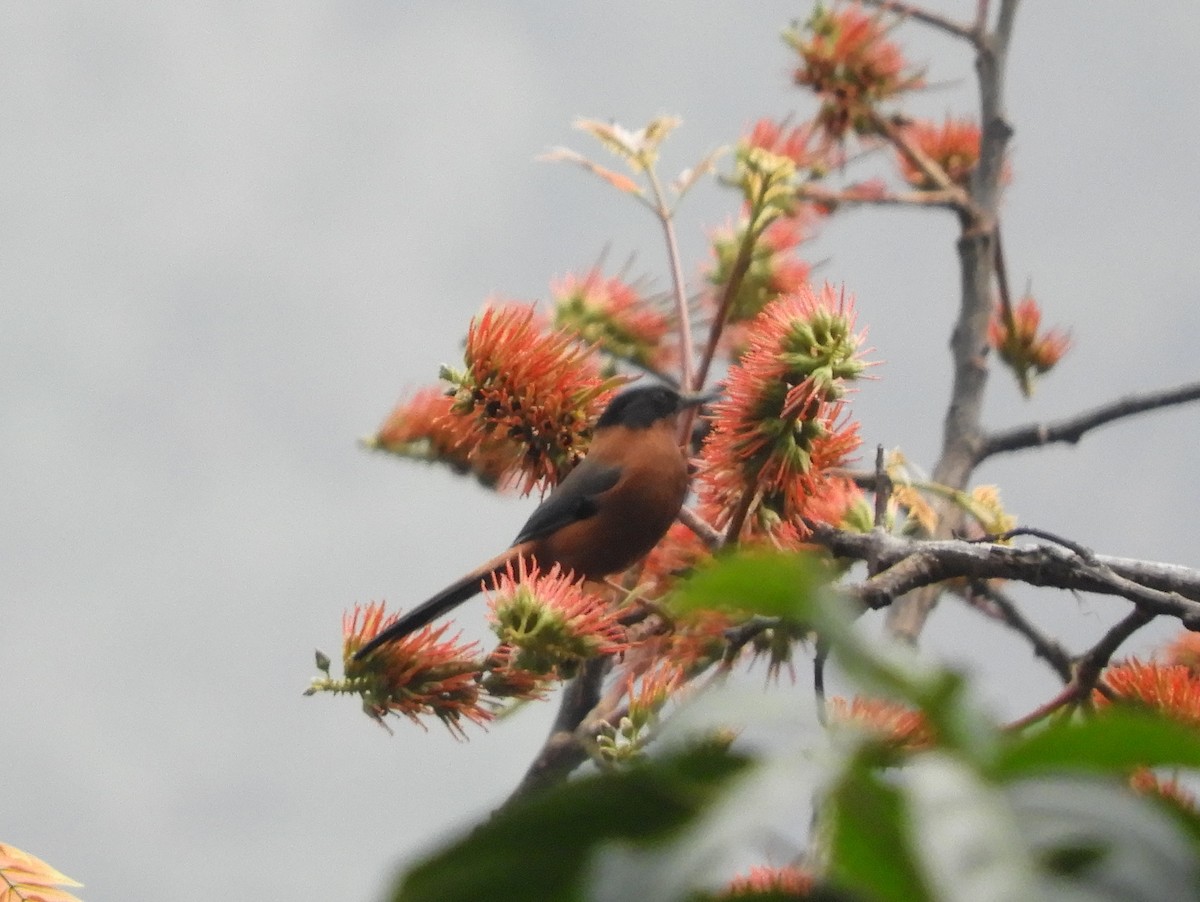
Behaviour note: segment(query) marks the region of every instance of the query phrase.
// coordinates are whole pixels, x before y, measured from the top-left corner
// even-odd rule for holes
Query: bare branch
[[[832,207],[849,205],[925,207],[941,208],[959,211],[962,205],[962,193],[958,190],[945,190],[913,191],[898,193],[871,194],[853,189],[834,190],[811,184],[805,184],[798,189],[798,197],[822,205]]]
[[[980,580],[999,578],[1018,580],[1032,585],[1093,592],[1124,597],[1146,612],[1177,617],[1188,629],[1200,629],[1200,571],[1165,564],[1094,555],[1088,559],[1052,546],[1016,547],[975,543],[958,540],[920,540],[876,533],[865,534],[840,531],[823,524],[811,523],[814,540],[839,556],[868,560],[873,553],[883,568],[880,573],[861,582],[842,587],[842,591],[868,607],[883,608],[908,591],[958,577]]]
[[[672,295],[674,299],[680,339],[681,370],[680,383],[686,391],[698,389],[700,385],[693,385],[694,354],[685,279],[683,275],[680,251],[674,229],[673,212],[666,202],[661,185],[653,167],[647,167],[646,172],[654,197],[654,211],[659,220],[664,233],[673,287]]]
[[[960,265],[960,295],[958,315],[950,339],[953,367],[952,389],[944,420],[942,447],[930,481],[956,490],[965,488],[977,463],[979,446],[983,436],[982,413],[987,377],[987,327],[991,314],[996,265],[995,228],[1006,149],[1012,131],[1004,111],[1004,82],[1007,53],[1017,6],[1016,0],[1003,0],[993,32],[985,33],[987,10],[981,4],[977,23],[976,64],[979,86],[981,136],[979,160],[970,178],[970,213],[962,215],[962,232],[957,247]],[[939,589],[932,585],[888,610],[887,627],[899,639],[915,642],[938,599]],[[938,537],[951,536],[961,523],[962,513],[943,501],[939,506]]]
[[[1118,649],[1132,634],[1152,621],[1155,615],[1136,607],[1129,614],[1107,631],[1097,644],[1078,659],[1076,676],[1076,680],[1080,685],[1081,697],[1087,698],[1095,687],[1104,669]]]
[[[903,17],[929,25],[950,35],[977,44],[980,37],[976,31],[949,18],[902,0],[864,0],[866,5],[873,6],[895,13]]]
[[[1036,628],[1024,615],[1010,597],[994,585],[984,582],[972,584],[969,591],[962,594],[969,600],[978,599],[971,605],[974,609],[1000,620],[1026,639],[1032,647],[1035,655],[1045,661],[1065,684],[1072,679],[1072,658],[1062,645]]]
[[[612,664],[610,656],[588,660],[583,669],[567,687],[563,693],[558,715],[544,744],[520,783],[510,796],[506,804],[538,790],[561,782],[588,757],[587,747],[581,740],[578,732],[580,725],[586,721],[599,702],[604,678]]]
[[[1139,395],[1129,395],[1066,419],[1047,424],[1039,423],[1022,426],[990,434],[982,440],[976,453],[977,463],[995,454],[1035,447],[1061,442],[1075,444],[1089,431],[1113,421],[1148,411],[1193,401],[1200,400],[1200,381],[1177,387]]]
[[[691,508],[683,507],[678,515],[678,519],[703,541],[707,548],[714,551],[722,546],[724,539],[721,533],[712,526]]]
[[[872,123],[878,132],[886,138],[891,145],[941,191],[953,194],[956,198],[955,206],[964,218],[973,218],[978,215],[972,208],[971,201],[966,191],[955,184],[940,164],[923,152],[920,147],[910,141],[900,126],[892,120],[872,111]]]
[[[1008,730],[1019,730],[1040,720],[1061,709],[1077,705],[1090,706],[1093,691],[1098,689],[1105,694],[1109,694],[1108,688],[1099,684],[1100,676],[1119,647],[1135,632],[1153,620],[1155,616],[1141,609],[1135,608],[1110,629],[1090,650],[1077,658],[1073,664],[1073,677],[1058,695],[1008,726]]]

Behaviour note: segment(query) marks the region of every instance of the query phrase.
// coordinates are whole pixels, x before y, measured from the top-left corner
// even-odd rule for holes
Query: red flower
[[[839,398],[845,393],[845,381],[859,377],[867,366],[858,353],[863,336],[855,333],[852,304],[827,286],[819,296],[807,288],[770,303],[749,327],[750,348],[727,373],[725,399],[713,405],[713,428],[701,451],[698,477],[701,502],[715,526],[726,523],[747,492],[755,494],[750,531],[773,532],[776,525],[787,524],[799,529],[811,497],[830,487],[845,495],[844,484],[829,482],[829,469],[842,466],[859,444],[857,425],[847,418]]]
[[[427,388],[418,392],[410,399],[396,406],[374,436],[364,440],[367,447],[386,451],[399,456],[446,463],[459,473],[473,473],[485,486],[494,487],[520,464],[520,449],[513,442],[480,432],[472,419],[453,411],[454,398],[439,388]]]
[[[482,689],[495,699],[540,700],[544,699],[555,679],[553,675],[531,672],[516,665],[518,650],[513,645],[501,644],[494,649],[485,662],[485,672],[481,681]]]
[[[539,572],[536,563],[528,564],[524,558],[519,558],[515,572],[511,564],[499,577],[495,589],[487,593],[493,629],[502,642],[517,649],[512,661],[514,667],[537,674],[572,675],[581,662],[595,656],[620,652],[627,647],[623,628],[603,599],[584,590],[583,581],[555,565],[546,573]]]
[[[766,118],[757,121],[749,134],[740,142],[748,148],[757,148],[791,160],[797,170],[809,170],[820,176],[841,162],[840,155],[829,141],[821,139],[813,147],[816,131],[812,122],[790,128]]]
[[[720,660],[724,653],[727,642],[725,633],[734,623],[734,617],[728,612],[713,610],[697,610],[674,620],[673,631],[659,639],[661,650],[658,656],[669,660],[686,672]]]
[[[1108,667],[1104,675],[1104,683],[1122,700],[1140,704],[1190,726],[1200,727],[1200,681],[1187,666],[1180,664],[1161,665],[1153,662],[1143,663],[1134,657],[1121,663]],[[1107,696],[1097,690],[1093,695],[1093,701],[1099,708],[1111,704]]]
[[[550,286],[555,304],[555,326],[572,332],[582,340],[614,356],[655,371],[663,371],[670,363],[675,350],[664,344],[672,325],[670,317],[656,309],[631,286],[618,277],[604,278],[596,268],[581,277],[569,275]]]
[[[929,747],[934,739],[932,729],[921,712],[888,700],[865,698],[857,696],[848,702],[840,697],[831,697],[829,714],[832,721],[856,726],[876,735],[888,744],[907,751],[914,751]]]
[[[817,121],[834,139],[842,139],[850,129],[862,135],[876,131],[873,120],[876,105],[907,90],[921,86],[924,82],[919,74],[906,72],[907,64],[897,45],[886,39],[887,30],[879,16],[868,16],[857,3],[833,12],[819,4],[803,30],[791,30],[784,37],[801,58],[800,66],[795,70],[794,79],[797,84],[810,87],[823,103]]]
[[[724,899],[756,898],[763,894],[772,894],[772,898],[789,897],[800,899],[808,898],[814,886],[814,878],[811,872],[803,868],[791,865],[780,868],[762,867],[751,868],[748,874],[734,879],[720,896]]]
[[[1041,312],[1036,300],[1027,295],[1013,308],[1010,319],[1006,314],[1002,305],[997,305],[988,326],[988,341],[1004,361],[1014,372],[1025,396],[1032,395],[1034,375],[1048,372],[1062,357],[1070,347],[1070,339],[1066,333],[1058,329],[1039,332]]]
[[[365,712],[381,722],[388,713],[402,715],[419,724],[421,716],[432,715],[441,720],[455,736],[465,738],[463,720],[483,725],[491,718],[491,713],[480,705],[478,643],[457,644],[457,638],[442,640],[449,625],[430,626],[378,649],[362,661],[355,661],[354,654],[365,644],[396,620],[396,615],[386,616],[383,603],[371,603],[364,608],[357,606],[343,616],[343,655],[345,678],[341,680],[316,680],[310,690],[357,694],[362,697]]]
[[[628,716],[634,724],[643,726],[649,723],[666,702],[683,683],[685,678],[683,671],[675,661],[667,659],[660,659],[652,666],[636,676],[632,674],[627,676],[628,695],[629,699]]]
[[[494,438],[514,442],[521,450],[519,474],[523,493],[540,483],[543,487],[558,483],[583,455],[590,437],[590,423],[622,380],[602,378],[593,348],[580,346],[568,330],[547,331],[531,306],[512,305],[487,309],[470,324],[464,357],[468,369],[463,373],[446,372],[445,376],[457,386],[453,411],[473,418],[477,428],[473,438],[480,443]]]
[[[953,183],[966,188],[971,173],[979,162],[981,135],[979,126],[974,122],[947,117],[940,126],[930,121],[917,121],[904,128],[903,135],[915,148],[940,166]],[[903,178],[913,187],[924,190],[933,190],[941,187],[932,181],[902,153],[897,152],[897,158]],[[1003,179],[1007,181],[1009,172],[1005,166]]]

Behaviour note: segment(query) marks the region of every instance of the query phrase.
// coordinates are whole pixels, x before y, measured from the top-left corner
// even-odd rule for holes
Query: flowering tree
[[[354,653],[396,618],[377,603],[345,615],[342,677],[322,655],[311,691],[357,694],[372,718],[438,719],[459,737],[513,702],[544,698],[565,681],[554,729],[507,807],[476,833],[417,868],[396,891],[400,899],[509,898],[626,898],[805,898],[898,899],[1190,898],[1200,889],[1199,822],[1187,791],[1161,768],[1200,767],[1200,644],[1186,633],[1159,662],[1113,661],[1124,640],[1160,615],[1200,629],[1200,573],[1176,565],[1114,558],[1013,520],[994,487],[971,484],[977,466],[993,455],[1079,438],[1113,419],[1200,398],[1200,383],[1124,399],[1055,423],[991,431],[980,413],[988,376],[995,363],[1008,368],[1027,397],[1070,348],[1065,331],[1043,327],[1040,302],[1011,295],[1001,241],[1001,199],[1009,180],[1003,70],[1019,2],[979,0],[974,21],[960,22],[906,3],[878,0],[816,10],[784,35],[795,54],[794,82],[817,101],[808,121],[759,120],[728,154],[712,153],[668,183],[658,172],[659,151],[679,122],[663,116],[636,130],[588,119],[576,124],[617,159],[615,167],[564,147],[547,154],[598,176],[661,222],[670,290],[663,296],[599,266],[554,282],[548,307],[494,302],[469,324],[462,368],[443,368],[441,387],[422,390],[397,406],[368,444],[384,452],[448,465],[491,488],[546,491],[585,456],[595,416],[622,384],[637,376],[722,394],[679,434],[694,463],[692,502],[649,558],[604,586],[522,559],[486,591],[496,647],[462,643],[447,624],[431,625],[356,662]],[[853,469],[860,443],[853,389],[874,364],[848,287],[814,283],[800,250],[822,221],[848,207],[880,204],[949,210],[957,217],[961,289],[951,343],[954,368],[941,452],[925,480],[897,453],[876,452],[871,469]],[[982,716],[962,678],[911,656],[929,612],[949,592],[1016,631],[1062,677],[1062,691],[1010,725]],[[835,751],[797,761],[796,750],[735,739],[722,716],[684,732],[667,713],[718,698],[727,675],[758,656],[777,674],[811,644],[818,711]],[[904,21],[948,33],[973,48],[980,86],[978,115],[930,123],[905,116],[904,98],[925,83],[894,40],[893,28]],[[731,883],[706,869],[731,836],[712,811],[739,804],[752,811],[763,794],[816,817],[779,867],[747,869]],[[1030,623],[1004,589],[1004,580],[1121,597],[1130,611],[1092,647],[1075,656]],[[736,194],[736,219],[714,232],[702,285],[688,285],[676,237],[676,209],[688,192],[713,173]],[[884,607],[896,647],[879,648],[852,627],[858,613]],[[823,667],[831,651],[862,694],[825,700]],[[553,836],[554,860],[530,864],[528,842]],[[648,755],[653,739],[684,733],[688,739]],[[887,171],[862,180],[859,167],[884,159]],[[565,782],[588,760],[600,774]]]

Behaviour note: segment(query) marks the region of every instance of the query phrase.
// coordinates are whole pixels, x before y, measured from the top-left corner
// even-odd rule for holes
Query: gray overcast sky
[[[7,739],[0,785],[0,840],[22,846],[84,882],[90,902],[313,897],[375,898],[397,862],[486,811],[509,791],[542,738],[550,708],[528,710],[464,744],[399,723],[390,738],[344,699],[304,698],[314,644],[336,653],[341,609],[374,598],[410,604],[509,541],[533,501],[487,496],[466,480],[356,450],[405,389],[434,381],[439,363],[455,361],[467,320],[488,296],[543,297],[550,278],[592,263],[606,244],[667,284],[653,221],[578,171],[532,161],[555,143],[591,150],[569,124],[579,114],[637,125],[661,111],[684,117],[664,160],[674,170],[733,138],[757,117],[811,109],[787,83],[789,56],[777,34],[807,3],[405,3],[394,0],[91,4],[14,0],[0,8],[0,606],[0,716]],[[1197,378],[1200,111],[1194,96],[1200,5],[1080,1],[1023,4],[1008,81],[1015,178],[1006,203],[1006,248],[1015,284],[1031,281],[1053,321],[1071,325],[1076,349],[1027,405],[1004,374],[992,380],[987,419],[998,426],[1066,414],[1102,399]],[[862,211],[833,223],[809,251],[824,278],[847,284],[883,364],[855,400],[868,448],[881,441],[928,467],[939,443],[956,275],[951,216]],[[1187,408],[1112,427],[1071,448],[999,459],[982,470],[1024,522],[1065,533],[1102,551],[1200,565],[1195,548],[1197,413]],[[933,618],[927,646],[975,669],[990,703],[1008,714],[1047,696],[1054,683],[1026,649],[949,604]],[[954,43],[910,25],[900,32],[933,86],[909,107],[918,114],[970,113],[974,84],[968,58]],[[1112,601],[1022,592],[1029,612],[1077,648],[1123,609]],[[733,196],[714,186],[696,190],[679,222],[693,278],[704,260],[704,233],[732,214]],[[469,635],[483,635],[480,605],[461,614]],[[966,17],[975,3],[946,1],[938,7]]]

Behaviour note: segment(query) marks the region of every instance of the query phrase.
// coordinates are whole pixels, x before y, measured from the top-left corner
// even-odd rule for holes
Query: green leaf
[[[879,902],[911,902],[930,898],[908,850],[903,827],[906,816],[902,799],[897,789],[880,778],[864,754],[849,768],[832,795],[833,819],[831,878],[835,884]]]
[[[911,648],[871,640],[852,628],[857,609],[844,598],[824,590],[829,574],[819,558],[814,555],[752,549],[725,556],[695,573],[671,598],[670,607],[679,613],[700,609],[735,610],[767,617],[777,617],[809,624],[830,642],[840,666],[850,678],[869,692],[903,699],[926,712],[943,744],[968,754],[977,762],[991,759],[998,732],[966,692],[963,678],[918,658]]]
[[[1003,779],[1059,770],[1102,772],[1126,772],[1136,767],[1174,766],[1200,768],[1200,731],[1143,710],[1122,707],[1107,709],[1087,720],[1055,724],[1006,744],[990,771],[994,776]]]
[[[711,565],[696,572],[670,600],[671,609],[682,613],[697,610],[730,610],[769,617],[780,617],[795,620],[808,620],[812,618],[821,588],[826,580],[822,567],[812,555],[755,550],[723,556]]]
[[[625,772],[605,774],[579,779],[504,808],[470,834],[440,851],[410,871],[391,897],[397,902],[560,902],[584,900],[584,879],[595,847],[613,839],[639,844],[661,839],[691,822],[717,798],[728,781],[743,770],[748,761],[707,744],[667,759],[653,761]]]
[[[1038,889],[1038,878],[1033,859],[1011,807],[1000,791],[960,758],[940,751],[916,756],[906,771],[903,785],[910,847],[933,892],[932,898],[944,902],[1024,902],[1045,897]]]

